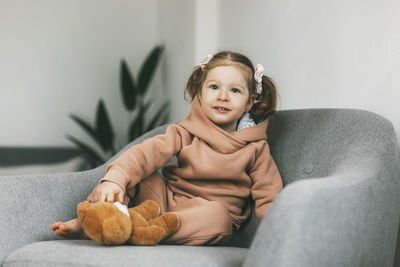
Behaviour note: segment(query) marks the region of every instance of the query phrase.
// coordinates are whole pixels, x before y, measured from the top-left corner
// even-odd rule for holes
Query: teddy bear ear
[[[77,206],[78,220],[82,223],[85,217],[87,212],[91,205],[92,204],[88,201],[86,201],[79,203]]]

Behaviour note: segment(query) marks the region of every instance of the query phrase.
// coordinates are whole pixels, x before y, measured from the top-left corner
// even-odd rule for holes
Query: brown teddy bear
[[[90,203],[86,201],[79,203],[77,207],[78,214],[78,218],[87,236],[98,243],[108,245],[119,245],[127,242],[133,245],[155,245],[178,229],[180,224],[179,218],[175,214],[169,213],[159,216],[160,212],[160,206],[154,201],[150,200],[146,200],[136,207],[130,208],[118,202],[111,203],[107,202]]]

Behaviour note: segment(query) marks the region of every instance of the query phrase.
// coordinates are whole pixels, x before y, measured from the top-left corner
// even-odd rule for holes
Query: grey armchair
[[[392,124],[383,117],[367,111],[343,109],[310,109],[280,111],[272,118],[268,130],[270,149],[282,176],[285,186],[259,226],[253,215],[234,236],[230,246],[160,246],[150,247],[118,246],[114,247],[101,246],[89,240],[65,240],[54,236],[49,227],[55,220],[68,220],[76,215],[76,204],[85,199],[104,173],[105,165],[89,171],[73,173],[28,176],[0,177],[0,239],[0,261],[3,266],[205,266],[272,266],[276,267],[367,266],[392,267],[394,263],[400,212],[400,169],[396,137]],[[149,132],[129,145],[136,144],[149,137],[164,131],[165,126]]]

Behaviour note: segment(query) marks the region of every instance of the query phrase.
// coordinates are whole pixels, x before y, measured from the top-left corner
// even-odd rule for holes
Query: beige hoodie
[[[164,167],[163,174],[168,180],[167,187],[177,195],[190,198],[199,197],[212,201],[218,201],[225,205],[232,217],[232,223],[237,229],[249,217],[251,210],[249,199],[250,195],[254,199],[256,215],[260,221],[276,196],[282,190],[282,180],[276,165],[270,154],[268,145],[266,141],[266,131],[268,120],[254,126],[230,133],[223,130],[207,118],[202,111],[197,97],[195,97],[189,116],[177,125],[169,125],[164,134],[158,135],[144,141],[140,144],[134,146],[129,149],[107,167],[105,177],[100,182],[105,180],[114,182],[129,193],[144,178],[148,177],[157,169],[165,165],[175,154],[178,159],[177,164]]]

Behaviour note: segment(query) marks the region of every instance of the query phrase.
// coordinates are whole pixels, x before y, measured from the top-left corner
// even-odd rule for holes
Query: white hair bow
[[[204,61],[197,65],[198,66],[200,66],[202,70],[203,72],[205,68],[205,65],[209,63],[209,62],[213,57],[213,55],[209,54],[208,55],[207,59],[204,60]]]

